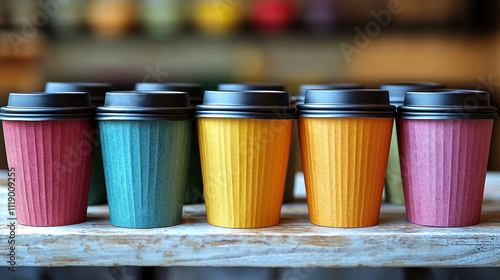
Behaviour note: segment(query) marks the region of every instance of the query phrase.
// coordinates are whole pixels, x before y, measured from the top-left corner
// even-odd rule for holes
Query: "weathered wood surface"
[[[248,266],[283,267],[353,267],[366,266],[379,267],[446,266],[500,266],[500,173],[489,173],[481,222],[478,226],[459,228],[434,228],[419,226],[407,222],[403,206],[383,204],[379,224],[373,227],[356,229],[340,229],[315,226],[308,222],[307,207],[304,200],[283,207],[281,223],[277,226],[248,230],[219,228],[206,223],[204,205],[185,206],[182,224],[174,227],[154,229],[126,229],[110,226],[107,206],[90,206],[86,223],[70,226],[50,228],[18,226],[16,234],[16,255],[19,266],[101,266],[134,265],[145,266]],[[3,224],[7,224],[6,188],[0,188],[0,218]],[[2,250],[7,250],[7,228],[2,224],[1,234]]]

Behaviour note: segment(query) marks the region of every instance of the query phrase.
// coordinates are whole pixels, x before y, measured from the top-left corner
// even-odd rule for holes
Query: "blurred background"
[[[407,81],[432,81],[446,84],[450,87],[485,89],[492,93],[493,103],[498,106],[500,83],[500,35],[498,20],[500,9],[499,1],[457,0],[307,0],[87,0],[1,0],[0,5],[0,104],[4,106],[9,92],[22,91],[41,91],[46,81],[65,81],[110,82],[118,89],[129,89],[137,82],[199,82],[209,89],[222,82],[282,82],[292,94],[296,94],[300,83],[358,82],[368,87],[377,87],[384,82]],[[489,169],[500,170],[499,130],[496,126]],[[0,166],[5,168],[4,152],[0,152]]]

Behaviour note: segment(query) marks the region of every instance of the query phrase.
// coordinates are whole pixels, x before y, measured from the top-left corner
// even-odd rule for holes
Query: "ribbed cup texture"
[[[96,125],[94,138],[97,138],[94,147],[94,152],[92,168],[91,184],[90,188],[89,199],[88,205],[95,205],[102,204],[106,202],[106,191],[104,173],[103,166],[102,153],[100,144],[100,140],[99,131]]]
[[[171,226],[179,224],[181,220],[192,135],[192,121],[99,121],[102,148],[111,224],[119,227],[138,228],[147,228]]]
[[[479,223],[481,210],[493,122],[493,120],[416,120],[400,119],[398,125],[398,132],[405,199],[408,220],[413,223],[422,225],[447,227],[466,226]]]
[[[288,161],[293,120],[257,119],[205,118],[198,118],[198,125],[202,168],[208,223],[218,226],[232,228],[252,228],[270,226],[279,224]]]
[[[204,201],[203,196],[203,186],[201,166],[199,149],[198,134],[196,124],[196,122],[193,122],[193,135],[189,165],[185,196],[184,200],[184,204],[188,204],[201,203]]]
[[[91,175],[93,148],[93,142],[91,138],[92,125],[90,120],[72,120],[68,121],[3,121],[4,136],[9,167],[15,169],[16,207],[17,220],[20,224],[32,226],[58,226],[74,224],[84,222],[86,218],[87,207]]]
[[[385,177],[385,181],[386,199],[389,203],[400,205],[405,205],[402,180],[399,154],[397,134],[396,129],[396,125],[394,125],[392,133],[391,143],[388,162],[387,169]]]
[[[315,118],[299,117],[299,131],[301,150],[310,220],[313,224],[331,227],[363,227],[375,225],[378,221],[391,138],[393,119],[379,118]]]

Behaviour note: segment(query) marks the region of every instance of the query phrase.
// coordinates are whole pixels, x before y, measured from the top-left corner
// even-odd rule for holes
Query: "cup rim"
[[[433,89],[431,90],[420,90],[408,91],[405,95],[405,102],[397,109],[399,117],[411,119],[498,119],[497,108],[490,105],[490,99],[488,91],[461,89]],[[471,100],[473,104],[470,104]]]
[[[95,107],[91,103],[89,94],[85,92],[31,92],[19,93],[15,92],[9,94],[8,105],[0,108],[0,120],[35,121],[57,120],[92,119],[95,114]]]

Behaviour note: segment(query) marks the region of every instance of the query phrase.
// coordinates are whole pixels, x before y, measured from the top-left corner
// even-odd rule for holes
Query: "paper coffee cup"
[[[422,225],[447,227],[466,226],[479,223],[482,203],[493,122],[497,117],[497,109],[490,105],[488,93],[483,91],[463,90],[430,90],[428,91],[412,91],[406,93],[404,105],[399,107],[398,134],[403,183],[408,220],[413,223]]]
[[[185,193],[184,204],[204,203],[203,186],[198,140],[198,135],[196,126],[196,122],[193,122],[193,137],[191,141],[191,149],[188,174]],[[160,91],[175,91],[188,93],[191,106],[196,106],[201,104],[203,100],[203,95],[204,91],[201,85],[193,83],[138,83],[134,86],[136,91],[145,91],[149,92]]]
[[[197,115],[201,157],[208,222],[213,225],[232,228],[255,228],[275,225],[279,222],[289,155],[291,135],[295,109],[289,105],[289,94],[282,91],[252,91],[246,92],[206,91],[203,105],[197,106]]]
[[[16,214],[17,220],[20,224],[32,226],[60,226],[78,223],[85,221],[90,184],[92,165],[93,146],[92,135],[92,120],[96,110],[90,103],[89,95],[85,93],[10,93],[8,106],[2,107],[0,116],[2,120],[9,168],[15,171],[15,188]]]
[[[180,92],[107,92],[105,105],[97,108],[97,118],[101,131],[101,139],[111,224],[119,227],[138,228],[148,228],[172,226],[180,224],[187,176],[192,135],[194,107],[190,107],[188,93]]]
[[[310,221],[317,225],[332,227],[363,227],[375,225],[378,221],[382,197],[385,173],[388,157],[392,128],[396,107],[389,105],[388,91],[355,89],[357,90],[308,90],[305,99],[305,103],[298,106],[300,143]]]

